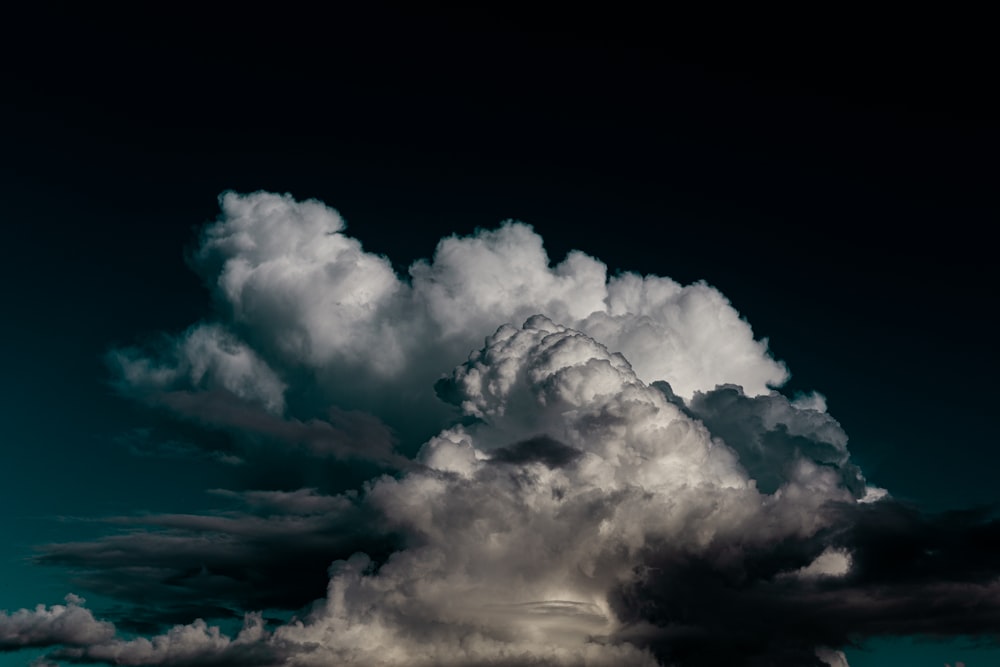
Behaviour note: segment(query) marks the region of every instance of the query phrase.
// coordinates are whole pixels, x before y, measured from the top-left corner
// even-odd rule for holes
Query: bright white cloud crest
[[[336,212],[315,201],[296,202],[291,197],[262,193],[243,196],[228,192],[222,198],[223,216],[206,230],[194,262],[239,330],[276,362],[323,370],[332,365],[364,368],[369,380],[430,379],[480,345],[484,337],[505,322],[519,323],[536,313],[591,335],[626,356],[643,381],[666,380],[682,397],[726,382],[741,385],[748,394],[763,393],[787,379],[785,367],[768,356],[766,344],[755,340],[750,327],[718,291],[701,283],[684,287],[667,278],[626,273],[609,279],[603,263],[577,251],[552,268],[539,236],[523,223],[512,223],[465,238],[451,237],[440,241],[433,260],[414,263],[409,281],[398,279],[387,259],[363,251],[359,242],[344,234],[344,223]]]
[[[138,665],[238,661],[290,665],[656,665],[616,607],[611,593],[640,580],[653,552],[738,561],[744,551],[792,537],[809,538],[825,525],[824,502],[854,503],[865,491],[845,486],[846,438],[818,395],[792,402],[770,391],[789,375],[720,292],[704,283],[682,286],[667,278],[626,273],[609,277],[603,263],[577,251],[552,267],[537,233],[520,222],[441,241],[432,260],[414,263],[407,280],[397,276],[386,258],[366,253],[335,211],[316,201],[297,202],[285,194],[223,195],[223,216],[206,230],[193,261],[220,303],[220,321],[194,326],[158,357],[135,349],[115,353],[124,390],[147,396],[221,391],[302,428],[284,398],[288,384],[306,372],[334,405],[350,392],[356,403],[400,429],[399,412],[375,409],[396,399],[402,407],[445,415],[443,399],[460,409],[465,421],[444,420],[404,473],[372,479],[361,492],[362,502],[405,539],[405,546],[380,564],[361,554],[333,563],[327,597],[298,619],[269,631],[254,614],[233,640],[200,622],[151,639],[123,640],[106,633],[64,651],[68,658]],[[716,409],[717,385],[729,385],[728,401],[756,414],[762,429],[782,428],[795,437],[813,439],[831,453],[821,460],[794,448],[756,464],[774,469],[775,492],[760,491],[739,447],[716,435],[687,405]],[[335,514],[344,503],[306,491],[247,495],[275,506],[300,505]],[[825,560],[800,574],[831,570]],[[826,661],[843,654],[817,647]],[[731,413],[721,409],[711,413],[716,422]]]

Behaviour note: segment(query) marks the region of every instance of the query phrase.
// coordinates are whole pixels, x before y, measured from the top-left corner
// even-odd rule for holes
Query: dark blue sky
[[[793,372],[786,392],[819,390],[850,437],[851,454],[872,482],[929,512],[997,504],[995,424],[997,358],[992,325],[996,285],[990,229],[996,224],[997,109],[989,94],[991,46],[975,22],[931,18],[799,16],[788,31],[758,15],[715,24],[688,17],[522,15],[503,8],[411,10],[387,6],[310,16],[197,10],[122,14],[90,9],[55,8],[12,14],[4,22],[0,144],[3,412],[0,531],[0,609],[56,602],[70,589],[67,571],[27,563],[35,545],[98,536],[95,517],[147,512],[184,512],[219,504],[203,490],[242,482],[223,464],[134,456],[125,443],[133,429],[156,427],[165,417],[114,395],[104,358],[109,349],[182,329],[211,312],[210,297],[184,261],[201,225],[217,216],[219,192],[265,190],[321,200],[338,209],[367,250],[389,255],[399,270],[432,253],[438,238],[515,218],[535,226],[554,261],[574,247],[601,258],[611,269],[668,275],[683,283],[704,279],[724,293]]]

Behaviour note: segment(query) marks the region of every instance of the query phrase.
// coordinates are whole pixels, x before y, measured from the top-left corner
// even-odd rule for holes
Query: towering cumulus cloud
[[[553,267],[536,232],[520,222],[441,241],[432,260],[417,262],[400,278],[386,258],[365,252],[336,212],[315,201],[297,202],[287,195],[226,193],[221,218],[206,228],[191,261],[217,300],[216,316],[155,347],[116,350],[109,357],[121,393],[164,410],[196,436],[177,451],[213,452],[254,470],[252,487],[211,491],[232,506],[209,513],[108,517],[109,525],[126,528],[93,541],[47,545],[39,560],[81,572],[80,584],[117,600],[129,613],[101,622],[79,602],[0,615],[0,650],[53,646],[46,660],[137,665],[847,665],[841,647],[868,634],[944,633],[994,636],[1000,620],[1000,526],[986,514],[925,517],[870,486],[850,459],[846,435],[818,394],[790,399],[776,390],[789,375],[722,294],[704,283],[682,286],[667,278],[624,273],[609,278],[602,262],[575,251]]]

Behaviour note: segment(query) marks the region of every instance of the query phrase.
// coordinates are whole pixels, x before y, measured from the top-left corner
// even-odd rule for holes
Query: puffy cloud
[[[221,196],[222,219],[205,230],[201,246],[192,260],[234,322],[245,325],[255,334],[255,342],[265,345],[270,352],[315,367],[336,361],[343,362],[360,355],[368,373],[392,374],[400,367],[402,351],[398,349],[398,337],[390,327],[386,310],[404,288],[386,259],[363,252],[360,242],[343,234],[344,222],[336,212],[317,201],[294,202],[291,197],[259,193],[243,197],[231,192]]]
[[[224,390],[281,413],[288,380],[316,383],[311,392],[337,404],[375,412],[401,430],[420,422],[420,440],[441,428],[450,415],[423,389],[478,345],[502,322],[519,322],[539,312],[595,337],[629,358],[638,376],[646,381],[665,380],[683,396],[727,382],[741,385],[752,396],[784,382],[788,371],[768,355],[766,342],[756,341],[748,324],[718,291],[702,283],[684,287],[666,278],[625,274],[609,278],[602,262],[576,251],[552,267],[539,236],[526,224],[510,223],[463,238],[442,239],[432,260],[413,263],[407,280],[396,275],[387,259],[364,251],[358,241],[346,235],[343,219],[324,204],[261,192],[243,196],[231,192],[221,196],[222,216],[206,228],[191,262],[215,294],[221,322],[196,326],[163,351],[150,354],[129,348],[111,355],[124,392],[141,394],[168,389]]]
[[[807,579],[825,577],[842,577],[849,573],[851,565],[851,557],[847,551],[828,548],[807,566],[800,568],[793,573],[796,577]]]
[[[551,268],[540,237],[522,223],[508,223],[496,230],[482,231],[469,238],[450,237],[439,244],[432,262],[417,262],[410,270],[415,299],[424,306],[435,329],[471,348],[499,322],[520,322],[538,312],[592,336],[625,355],[643,381],[666,380],[683,396],[726,382],[738,383],[754,394],[785,381],[788,371],[768,356],[766,343],[755,341],[750,327],[720,292],[701,282],[685,287],[667,278],[626,273],[609,278],[604,264],[582,253],[570,252],[564,261]]]
[[[610,622],[601,606],[579,601],[553,601],[513,604],[501,598],[485,606],[481,598],[463,599],[461,590],[450,590],[433,580],[421,587],[413,578],[415,567],[433,575],[442,564],[440,554],[411,552],[411,557],[400,563],[401,569],[384,566],[378,576],[367,576],[368,560],[361,556],[334,564],[328,596],[312,617],[277,629],[275,639],[287,647],[316,646],[310,653],[297,652],[296,665],[354,664],[377,665],[492,665],[501,666],[540,665],[570,665],[605,666],[626,664],[651,667],[657,663],[649,653],[628,643],[613,643],[602,637]]]
[[[23,609],[9,615],[4,612],[0,617],[0,650],[63,645],[59,649],[32,662],[36,667],[57,665],[59,660],[88,663],[98,662],[119,665],[213,665],[221,667],[228,665],[276,665],[279,652],[267,644],[268,634],[261,614],[249,613],[245,615],[242,629],[232,639],[200,618],[189,624],[173,626],[166,633],[149,638],[141,637],[126,640],[118,637],[113,623],[95,620],[90,610],[83,607],[84,600],[74,595],[67,595],[67,605],[54,605],[50,608],[40,605],[33,611]]]
[[[90,610],[82,606],[84,600],[76,595],[71,594],[66,596],[66,605],[38,605],[34,610],[21,609],[11,613],[0,611],[0,651],[15,650],[28,647],[42,647],[62,644],[75,645],[88,645],[102,642],[112,638],[115,630],[113,624],[95,619]]]
[[[770,358],[766,341],[755,341],[750,327],[719,291],[702,282],[684,287],[667,278],[626,273],[608,281],[607,309],[596,311],[584,320],[572,325],[600,340],[610,348],[624,353],[645,381],[663,380],[669,383],[677,393],[684,397],[728,383],[741,386],[750,396],[768,392],[768,387],[782,385],[789,378],[785,365]]]
[[[223,634],[217,626],[209,626],[203,619],[198,619],[190,624],[173,626],[164,634],[155,636],[150,639],[143,637],[127,640],[117,638],[76,649],[64,649],[55,653],[55,657],[84,662],[98,662],[119,665],[212,665],[221,667],[227,665],[276,665],[275,657],[265,644],[266,632],[261,614],[246,614],[242,630],[233,638]]]
[[[932,518],[915,514],[866,481],[850,459],[846,434],[817,393],[788,398],[774,390],[788,375],[723,295],[704,283],[683,286],[667,278],[623,273],[609,278],[602,262],[575,251],[553,266],[538,235],[520,222],[441,241],[432,259],[415,262],[404,279],[395,274],[388,259],[365,252],[335,211],[316,201],[297,202],[287,195],[226,193],[220,218],[206,228],[191,261],[217,299],[217,322],[199,324],[154,350],[124,349],[110,355],[122,391],[231,438],[217,451],[255,483],[211,492],[237,508],[194,514],[162,514],[110,519],[122,531],[88,542],[47,545],[39,561],[73,568],[87,585],[128,605],[117,625],[143,635],[125,639],[77,605],[75,614],[103,628],[103,634],[76,638],[50,633],[33,645],[64,645],[52,655],[76,661],[144,665],[678,665],[845,665],[840,647],[867,633],[945,632],[994,635],[1000,616],[997,523],[983,514]],[[195,617],[229,619],[268,608],[295,616],[251,614],[235,637]],[[298,456],[309,461],[290,478],[280,471]],[[350,467],[354,476],[325,467],[332,459]]]
[[[273,638],[303,664],[357,663],[370,665],[563,664],[656,664],[653,656],[629,635],[629,627],[608,602],[614,591],[636,584],[652,553],[707,557],[724,547],[733,559],[749,543],[760,551],[781,538],[810,538],[822,524],[815,513],[825,500],[851,501],[853,497],[832,475],[824,484],[813,484],[806,503],[797,495],[765,497],[753,486],[734,452],[657,389],[641,383],[625,359],[584,334],[534,316],[519,329],[503,326],[438,388],[480,421],[448,430],[428,442],[418,458],[427,468],[373,481],[364,497],[384,526],[403,535],[406,547],[379,564],[360,554],[335,563],[326,598],[304,618],[276,629]],[[811,483],[823,474],[811,469],[786,485]]]
[[[858,468],[849,462],[847,435],[836,420],[826,412],[825,400],[818,394],[791,400],[776,392],[748,397],[740,386],[723,385],[706,392],[697,392],[689,403],[690,414],[703,421],[710,430],[738,452],[741,462],[764,492],[773,493],[790,478],[801,458],[837,470],[846,486],[860,498],[865,492],[864,479]]]
[[[713,442],[707,429],[655,390],[640,381],[625,358],[582,333],[557,324],[541,316],[533,316],[519,329],[505,325],[486,341],[486,346],[438,384],[440,392],[458,402],[466,414],[485,420],[481,427],[472,427],[481,448],[488,449],[542,433],[584,453],[579,479],[604,491],[637,485],[648,490],[702,486],[747,488],[747,480],[730,448]],[[535,450],[546,448],[546,440],[536,440]]]

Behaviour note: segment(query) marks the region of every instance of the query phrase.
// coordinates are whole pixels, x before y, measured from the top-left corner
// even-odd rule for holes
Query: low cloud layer
[[[331,208],[275,194],[227,195],[220,220],[208,226],[191,261],[216,298],[218,317],[153,347],[116,350],[109,357],[120,391],[207,432],[227,434],[225,456],[247,468],[283,459],[316,470],[341,470],[305,487],[275,472],[265,487],[210,490],[230,507],[200,514],[111,517],[108,526],[123,528],[95,541],[46,545],[38,560],[75,570],[80,585],[117,599],[126,611],[107,623],[77,603],[0,615],[0,647],[54,646],[48,660],[138,665],[845,665],[842,647],[868,634],[996,635],[1000,613],[1000,526],[986,513],[927,518],[870,485],[850,459],[847,436],[818,393],[791,399],[776,391],[789,375],[723,295],[703,283],[683,287],[667,278],[626,273],[610,277],[600,261],[575,251],[553,267],[537,234],[520,222],[441,241],[432,260],[415,263],[401,279],[386,258],[366,253]],[[227,633],[201,619],[244,624]]]

